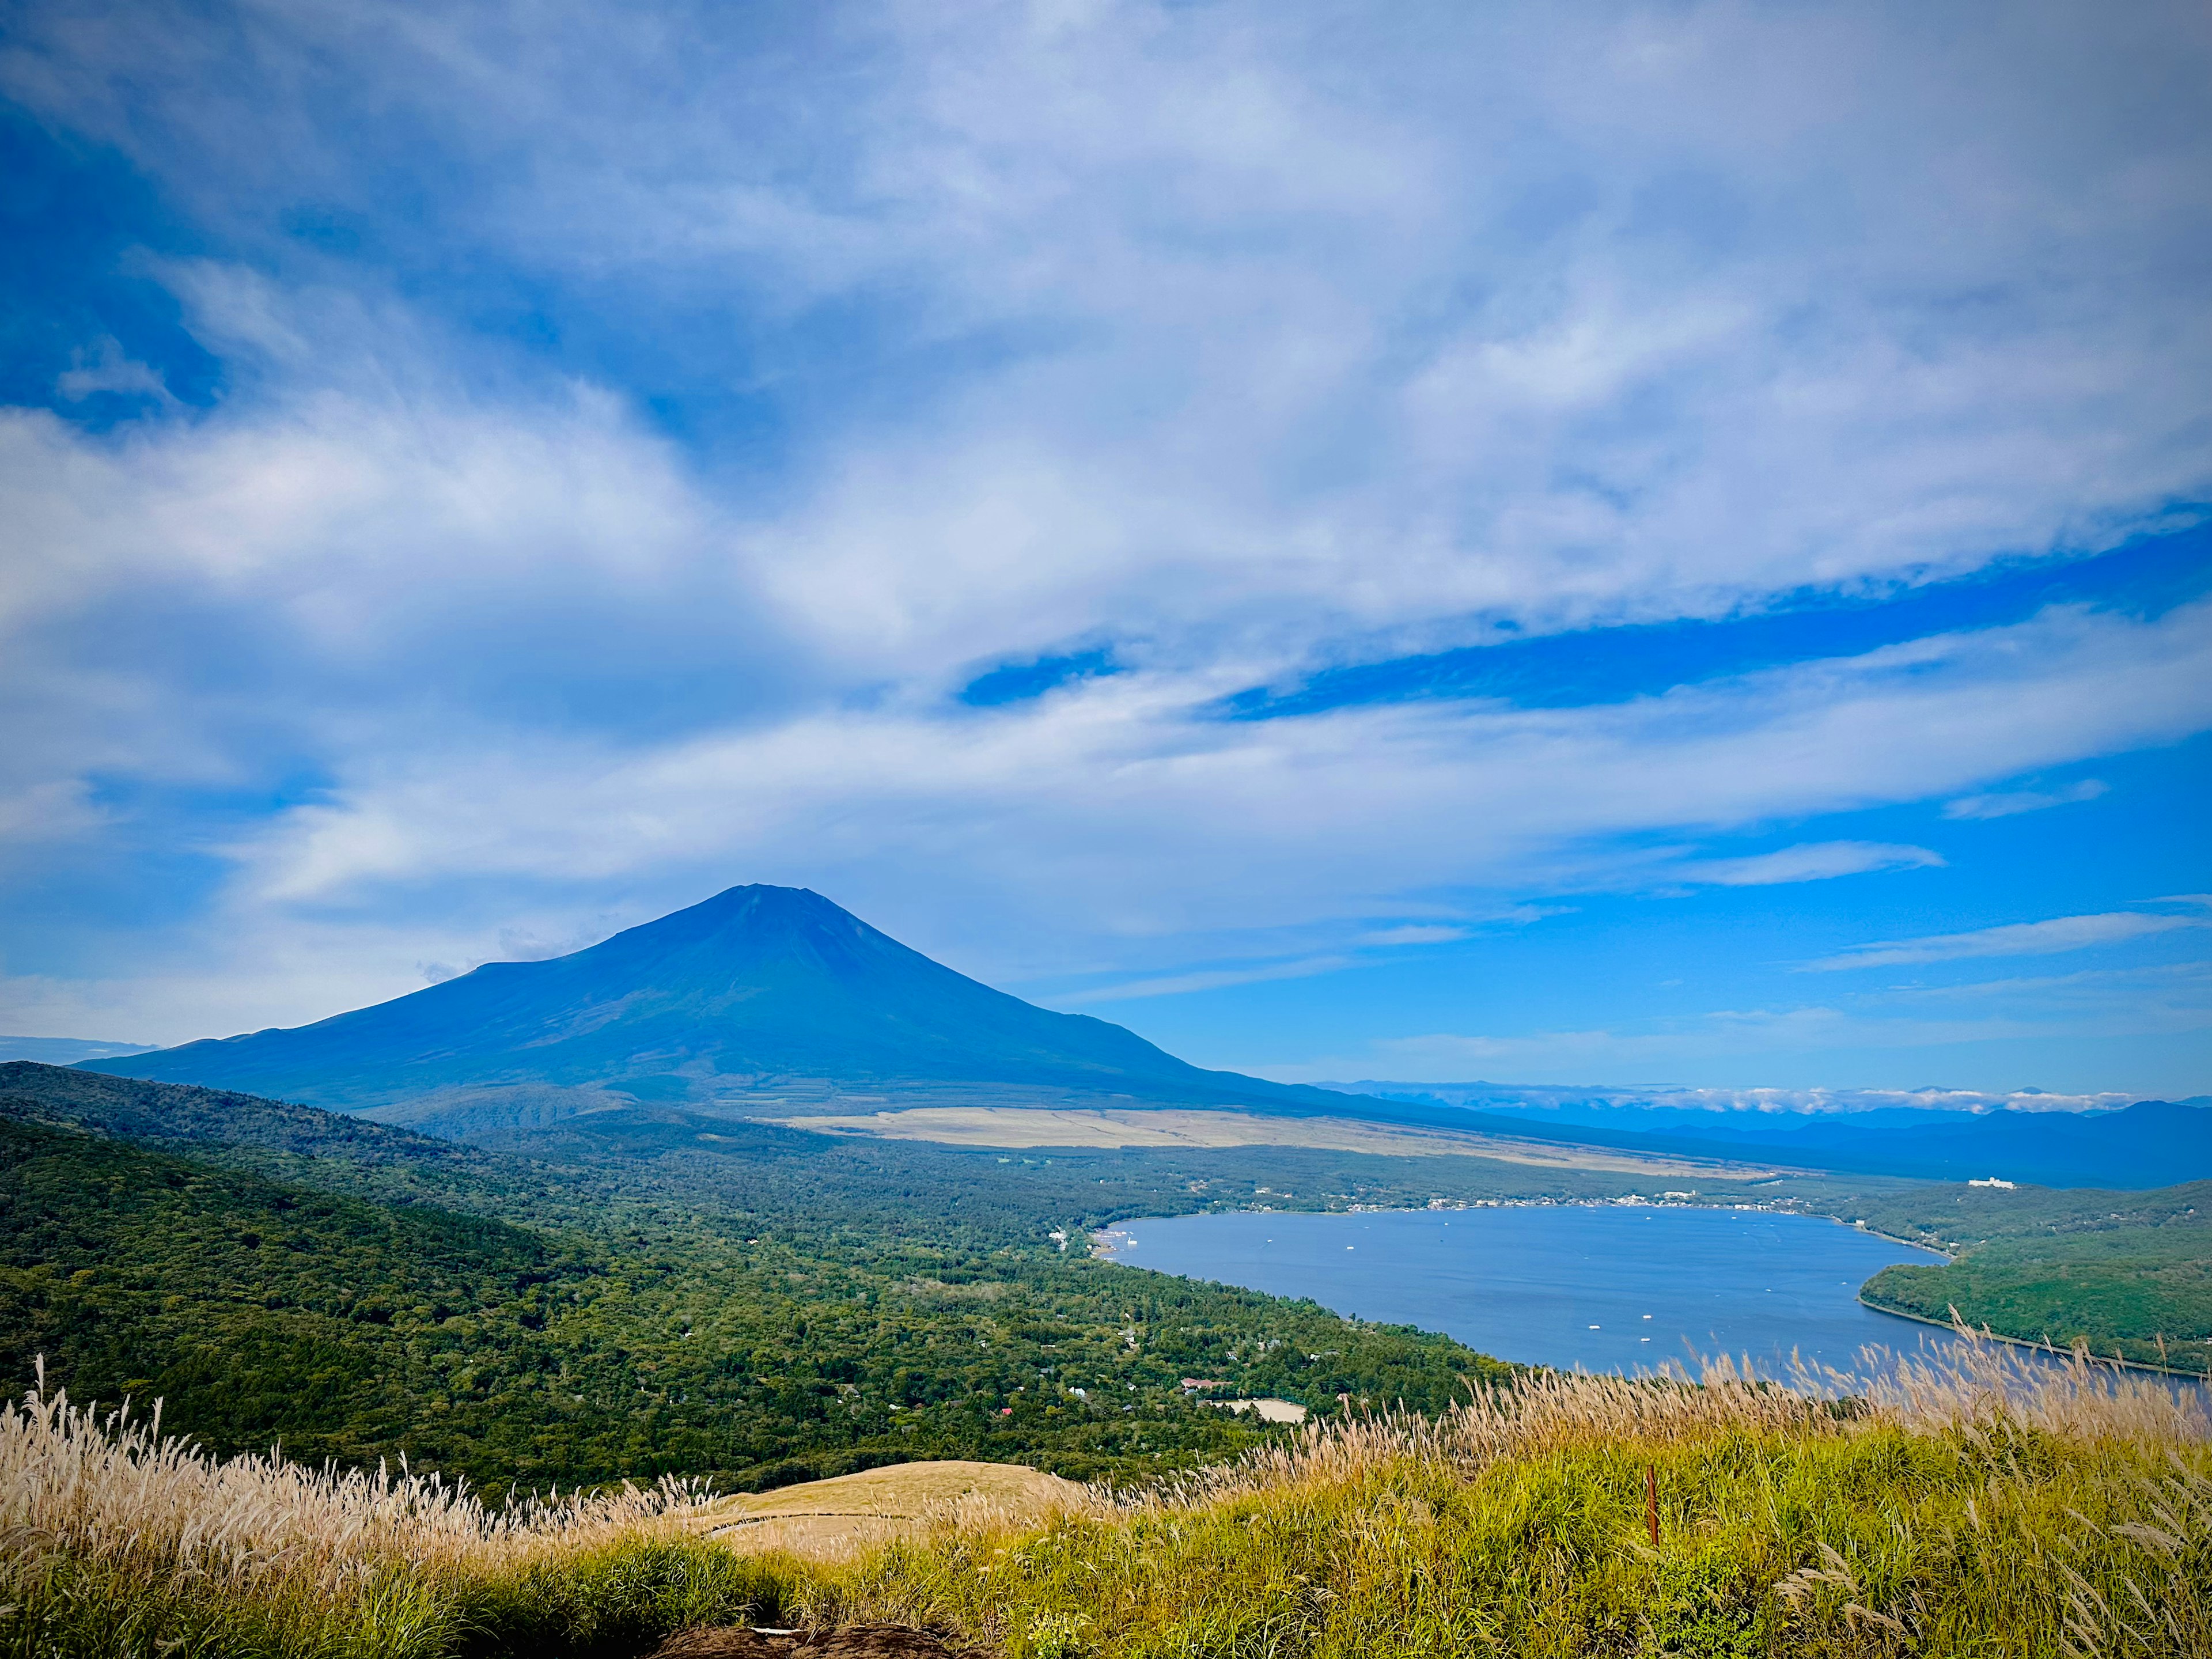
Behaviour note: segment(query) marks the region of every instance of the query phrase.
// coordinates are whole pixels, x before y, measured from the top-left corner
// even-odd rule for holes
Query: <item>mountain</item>
[[[1054,1100],[1316,1108],[1340,1097],[1188,1066],[1116,1024],[1042,1009],[963,975],[898,943],[811,890],[748,884],[551,961],[494,963],[404,997],[316,1023],[83,1064],[83,1068],[120,1076],[207,1085],[355,1110],[430,1099],[443,1125],[471,1107],[455,1091],[501,1091],[495,1111],[562,1116],[582,1106],[574,1091],[664,1102],[819,1085],[848,1092],[894,1086],[1018,1091]]]

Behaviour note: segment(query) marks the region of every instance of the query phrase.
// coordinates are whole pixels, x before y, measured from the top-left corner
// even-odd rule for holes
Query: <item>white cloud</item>
[[[2075,1013],[2113,1014],[2132,1009],[2139,1012],[2169,1005],[2212,1011],[2212,962],[2199,960],[2076,970],[2069,973],[2018,976],[1949,984],[1911,983],[1860,993],[1862,1000],[1878,1000],[1899,1006],[1956,1003],[1978,1000]]]
[[[629,750],[573,741],[489,752],[477,742],[381,760],[356,784],[285,813],[238,850],[270,898],[324,898],[452,876],[580,878],[712,861],[836,870],[917,856],[981,875],[1072,918],[1155,910],[1164,928],[1339,913],[1346,901],[1449,885],[1596,880],[1640,863],[1590,844],[1623,831],[1723,826],[1924,798],[2025,762],[2155,741],[2212,719],[2212,646],[2202,607],[2149,624],[2060,612],[2029,625],[1594,708],[1515,710],[1488,705],[1414,704],[1255,723],[1194,719],[1188,679],[1139,673],[1091,682],[1049,702],[954,719],[912,706],[845,710]],[[1923,861],[1919,851],[1842,843],[1729,868],[1739,880]]]
[[[1454,942],[1470,937],[1470,929],[1451,926],[1413,924],[1370,931],[1359,935],[1359,943],[1370,945],[1414,945]]]
[[[1826,879],[1869,872],[1942,866],[1944,859],[1929,849],[1906,845],[1844,841],[1797,845],[1767,854],[1734,860],[1698,861],[1671,872],[1674,878],[1688,882],[1731,886],[1758,886]]]
[[[2117,912],[2056,918],[2036,922],[2005,925],[1958,933],[1873,942],[1802,964],[1815,971],[1927,963],[1977,957],[2049,954],[2106,945],[2171,930],[2206,926],[2195,919],[2130,912]]]
[[[2124,1107],[2142,1097],[2125,1090],[2063,1094],[2039,1090],[1998,1091],[1927,1087],[1910,1089],[1751,1086],[1738,1088],[1656,1085],[1529,1085],[1437,1079],[1370,1079],[1340,1082],[1313,1079],[1321,1086],[1355,1091],[1419,1087],[1451,1103],[1480,1109],[1501,1086],[1515,1091],[1519,1104],[1543,1107],[1571,1103],[1650,1106],[1706,1111],[1717,1115],[1842,1115],[1895,1108],[1979,1113],[1995,1110],[2059,1112],[2102,1111]]]
[[[2212,137],[2196,117],[2206,56],[2188,8],[1990,7],[1963,27],[1914,10],[1432,9],[1403,28],[1350,30],[1327,8],[1103,3],[757,18],[512,7],[247,8],[216,30],[158,7],[26,15],[0,62],[0,87],[59,127],[121,147],[223,253],[157,268],[234,379],[222,404],[91,438],[42,413],[0,415],[9,565],[0,587],[0,800],[33,803],[94,860],[121,865],[114,822],[234,874],[170,945],[183,962],[215,933],[329,945],[337,979],[225,968],[236,1025],[311,1016],[493,952],[507,911],[636,919],[737,878],[804,879],[985,970],[1042,938],[1088,963],[1126,939],[1423,915],[1412,900],[1458,887],[1558,893],[1650,873],[1618,838],[1698,834],[1961,793],[2202,730],[2212,717],[2204,607],[2148,623],[2076,613],[1592,709],[1428,705],[1241,725],[1202,717],[1210,698],[1324,665],[1581,622],[1723,615],[1784,592],[1965,571],[2002,550],[2096,548],[2212,492],[2202,432],[2212,343],[2199,272]],[[944,707],[963,675],[1075,639],[1110,639],[1132,673],[987,715]],[[1744,885],[1913,866],[1924,849],[1824,842],[1688,870]],[[112,994],[119,1030],[222,1027],[183,969]],[[575,337],[542,360],[476,324],[522,292]],[[306,203],[365,227],[362,257],[313,254],[272,216]],[[97,357],[71,387],[139,386],[128,359]]]
[[[1784,1008],[1716,1011],[1679,1020],[1623,1029],[1545,1030],[1493,1035],[1437,1033],[1378,1039],[1369,1045],[1361,1067],[1411,1079],[1475,1077],[1571,1083],[1627,1073],[1661,1076],[1709,1068],[1714,1060],[1806,1055],[1869,1046],[1887,1048],[1938,1048],[2026,1036],[2037,1028],[2001,1015],[1944,1019],[1869,1018],[1832,1006],[1802,1006]],[[1301,1080],[1308,1075],[1343,1075],[1345,1059],[1330,1057],[1291,1068],[1267,1067],[1270,1076]]]
[[[1045,998],[1048,1001],[1074,1006],[1179,994],[1245,984],[1310,977],[1352,968],[1372,965],[1383,959],[1374,957],[1334,953],[1301,957],[1296,959],[1149,977],[1082,989]],[[1356,933],[1352,942],[1366,947],[1409,947],[1457,942],[1474,936],[1473,927],[1437,924],[1408,924]],[[1558,912],[1539,907],[1517,907],[1483,920],[1522,925]]]
[[[2097,799],[2108,792],[2109,786],[2100,781],[2089,778],[2059,790],[2047,792],[2021,791],[1972,795],[1954,799],[1944,805],[1943,816],[1948,819],[1991,819]]]
[[[62,397],[75,402],[101,392],[151,398],[167,406],[177,404],[161,375],[147,363],[130,358],[117,341],[109,337],[101,340],[89,356],[81,349],[76,354],[74,366],[58,377],[56,386]]]
[[[2124,28],[2094,28],[2063,8],[2008,8],[1955,34],[1902,10],[1822,17],[1734,8],[1426,14],[1419,27],[1346,39],[1325,9],[1111,3],[1048,13],[1018,5],[889,9],[772,46],[732,28],[400,5],[373,36],[341,11],[268,8],[234,17],[250,76],[173,18],[149,10],[95,33],[34,20],[0,73],[33,106],[119,143],[251,246],[268,203],[332,200],[375,222],[373,178],[431,204],[465,255],[652,337],[736,311],[757,334],[701,374],[764,398],[786,417],[795,463],[761,503],[744,488],[760,580],[848,671],[920,676],[1044,646],[1105,620],[1184,664],[1216,659],[1225,636],[1267,667],[1467,631],[1468,613],[1500,610],[1545,626],[1572,617],[1706,614],[1779,587],[1981,562],[1995,550],[2094,541],[2204,493],[2208,471],[2191,426],[2212,372],[2212,330],[2193,297],[2207,141],[2195,124],[2139,112],[2187,106],[2203,50],[2183,9],[2147,7]],[[299,380],[325,356],[275,294],[237,283],[200,309]],[[389,356],[393,306],[356,302],[347,356]],[[456,262],[410,214],[391,234],[433,270]],[[836,347],[817,362],[799,326],[822,307],[840,307]],[[896,395],[824,406],[855,367]],[[2126,85],[2123,121],[2099,94]]]
[[[0,793],[0,850],[10,846],[25,849],[36,843],[70,841],[83,836],[101,826],[109,817],[88,799],[89,790],[76,779],[51,779],[21,785]]]
[[[2154,624],[2059,612],[2023,627],[1594,708],[1512,710],[1489,705],[1413,704],[1259,723],[1193,719],[1188,679],[1142,672],[1091,682],[1044,703],[957,715],[896,701],[641,743],[407,718],[411,749],[395,753],[389,724],[337,726],[338,782],[228,839],[238,876],[225,927],[281,929],[291,914],[436,914],[442,932],[465,905],[482,933],[466,944],[360,956],[356,1003],[413,988],[417,963],[492,957],[506,908],[575,902],[635,921],[736,879],[808,884],[964,968],[995,978],[1060,973],[1121,939],[1291,927],[1394,908],[1407,892],[1635,885],[1650,873],[1639,854],[1612,851],[1608,838],[1651,830],[1698,830],[1955,792],[1964,783],[2165,738],[2204,720],[2212,659],[2200,615],[2183,612]],[[242,986],[234,1027],[313,1018],[337,1007],[311,984],[258,978]],[[171,1028],[151,1006],[117,1027],[160,1036]]]
[[[1050,999],[1066,1006],[1081,1006],[1182,994],[1247,984],[1315,976],[1357,965],[1356,959],[1341,956],[1324,956],[1296,961],[1162,976],[1085,989]]]

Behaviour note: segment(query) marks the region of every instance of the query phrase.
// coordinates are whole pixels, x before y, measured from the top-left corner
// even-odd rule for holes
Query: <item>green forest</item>
[[[1869,1203],[1869,1223],[1896,1236],[1927,1240],[1960,1253],[1952,1265],[1891,1267],[1870,1279],[1861,1295],[1871,1305],[1947,1323],[1954,1316],[1997,1334],[2066,1348],[2082,1341],[2102,1356],[2198,1373],[2212,1370],[2212,1182],[2199,1182],[2148,1192],[1936,1188]]]
[[[163,1400],[166,1423],[222,1450],[283,1446],[295,1458],[363,1462],[404,1453],[414,1465],[533,1488],[678,1472],[756,1488],[918,1456],[1022,1461],[1079,1478],[1133,1476],[1216,1460],[1280,1432],[1210,1407],[1179,1385],[1194,1375],[1328,1409],[1340,1396],[1433,1409],[1506,1369],[1439,1336],[1343,1320],[1316,1306],[1143,1273],[1059,1249],[994,1158],[934,1171],[911,1154],[842,1166],[793,1157],[784,1132],[765,1131],[752,1160],[715,1156],[702,1172],[631,1164],[624,1170],[499,1157],[247,1097],[103,1079],[8,1094],[0,1109],[0,1362],[27,1380],[37,1358],[78,1398]],[[135,1128],[150,1146],[100,1137],[89,1128]]]

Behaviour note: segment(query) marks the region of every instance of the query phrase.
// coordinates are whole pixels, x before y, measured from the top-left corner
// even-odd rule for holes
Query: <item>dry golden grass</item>
[[[159,1403],[147,1417],[72,1405],[65,1392],[45,1393],[42,1364],[37,1389],[0,1413],[0,1534],[12,1569],[29,1553],[64,1555],[78,1563],[246,1592],[280,1580],[335,1593],[381,1564],[482,1569],[510,1564],[556,1541],[570,1545],[605,1540],[694,1508],[700,1493],[672,1478],[648,1489],[626,1485],[609,1493],[530,1498],[495,1510],[461,1485],[383,1466],[374,1471],[309,1468],[272,1454],[218,1458],[161,1431]]]

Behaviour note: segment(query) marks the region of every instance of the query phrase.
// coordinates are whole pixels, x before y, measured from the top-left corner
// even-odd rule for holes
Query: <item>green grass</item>
[[[1028,1540],[894,1550],[840,1589],[852,1611],[888,1611],[999,1639],[1012,1655],[1050,1653],[1073,1632],[1084,1650],[1139,1659],[1200,1653],[1370,1656],[1480,1652],[1562,1655],[1638,1652],[1723,1655],[1887,1650],[1873,1614],[1897,1620],[1919,1654],[2055,1654],[2069,1586],[2051,1565],[2062,1560],[2113,1595],[2126,1576],[2161,1579],[2154,1559],[2109,1530],[2138,1512],[2131,1480],[2156,1475],[2153,1461],[2025,1443],[1992,1449],[1960,1436],[1920,1437],[1891,1430],[1853,1437],[1728,1436],[1681,1448],[1605,1443],[1513,1460],[1466,1480],[1444,1465],[1402,1459],[1343,1481],[1115,1525],[1073,1522]],[[1655,1552],[1644,1534],[1644,1471],[1656,1474],[1662,1540]],[[1850,1607],[1874,1642],[1858,1642]]]

